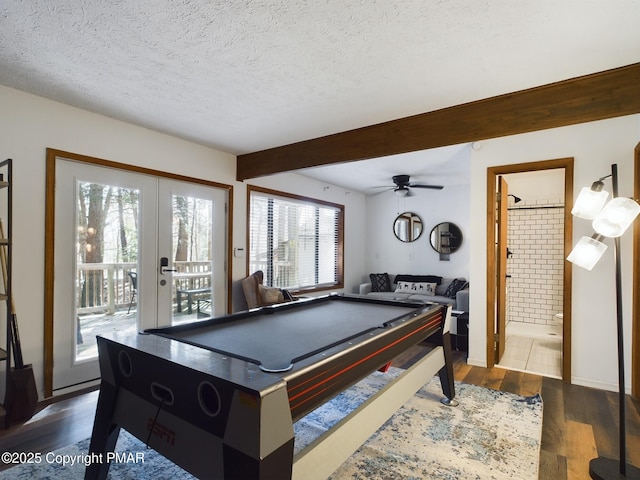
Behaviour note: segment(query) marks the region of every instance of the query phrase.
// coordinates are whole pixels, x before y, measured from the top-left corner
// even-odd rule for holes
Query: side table
[[[459,351],[468,352],[468,342],[469,320],[469,312],[459,311],[454,310],[452,313],[452,319],[455,324],[456,330],[456,334],[452,336],[452,348]]]

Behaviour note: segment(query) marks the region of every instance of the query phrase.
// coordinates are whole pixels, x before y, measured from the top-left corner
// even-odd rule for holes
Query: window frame
[[[262,194],[269,197],[277,197],[314,205],[321,207],[328,207],[335,208],[338,212],[337,220],[336,243],[336,270],[335,282],[329,285],[325,283],[304,288],[290,290],[294,293],[299,294],[340,289],[344,288],[344,229],[345,207],[344,205],[304,196],[252,185],[247,185],[246,210],[246,243],[247,247],[246,264],[246,274],[250,275],[249,269],[251,254],[251,197],[253,193]]]

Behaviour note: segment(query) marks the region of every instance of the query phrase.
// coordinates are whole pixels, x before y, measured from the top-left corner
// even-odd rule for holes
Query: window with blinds
[[[256,187],[248,187],[249,274],[261,269],[264,273],[264,285],[296,291],[314,290],[326,288],[341,288],[343,284],[343,230],[344,206]]]

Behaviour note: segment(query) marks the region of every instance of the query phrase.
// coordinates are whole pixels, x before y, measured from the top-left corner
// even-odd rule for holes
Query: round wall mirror
[[[455,252],[460,246],[462,242],[462,233],[459,227],[452,223],[448,222],[444,222],[435,226],[430,233],[430,243],[433,249],[440,253],[446,254]]]
[[[423,229],[423,224],[421,219],[417,214],[410,212],[401,213],[395,220],[393,227],[395,236],[402,242],[412,242],[418,239],[422,233]]]

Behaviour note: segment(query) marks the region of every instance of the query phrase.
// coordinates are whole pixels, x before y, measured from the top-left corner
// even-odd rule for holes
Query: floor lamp
[[[590,187],[583,188],[572,210],[573,215],[583,218],[593,220],[593,227],[596,232],[592,237],[582,237],[567,259],[576,265],[591,271],[608,247],[601,241],[606,237],[613,238],[614,249],[616,300],[619,408],[619,437],[620,451],[618,460],[601,457],[590,460],[589,472],[592,479],[603,480],[628,479],[640,480],[640,470],[626,461],[625,381],[624,368],[624,345],[622,305],[620,246],[620,237],[634,221],[640,212],[640,205],[634,200],[618,196],[618,187],[617,164],[612,164],[611,175],[601,178]],[[603,180],[610,176],[612,180],[612,200],[605,206],[608,194],[603,188]]]

